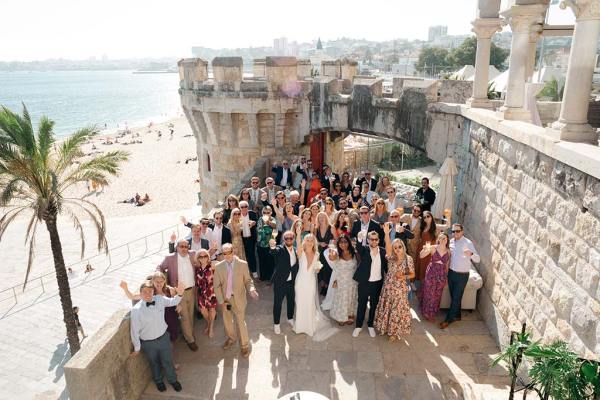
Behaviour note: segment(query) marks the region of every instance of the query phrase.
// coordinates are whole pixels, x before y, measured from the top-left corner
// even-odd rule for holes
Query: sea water
[[[129,127],[146,125],[150,122],[157,122],[178,115],[180,111],[180,101],[178,93],[179,75],[175,73],[135,74],[131,71],[80,71],[10,72],[0,71],[0,104],[16,112],[21,113],[22,103],[26,105],[35,126],[41,115],[46,115],[55,122],[54,130],[57,136],[66,136],[78,129],[95,123],[100,130],[114,130]]]

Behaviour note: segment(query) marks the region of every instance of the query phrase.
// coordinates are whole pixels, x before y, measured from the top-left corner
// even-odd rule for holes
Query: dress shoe
[[[248,358],[250,354],[250,350],[248,346],[246,346],[241,348],[241,353],[244,358]]]
[[[358,337],[362,329],[363,328],[355,328],[352,334],[353,337]]]
[[[190,350],[194,351],[194,352],[198,350],[198,347],[196,343],[194,342],[187,342],[187,346],[188,346]]]
[[[274,333],[278,335],[281,333],[280,326],[279,324],[274,324]]]
[[[374,328],[372,327],[368,327],[368,331],[370,336],[373,338],[377,337],[376,336],[376,332]]]
[[[227,338],[226,342],[224,343],[223,348],[225,350],[229,349],[235,342],[235,341],[230,338]]]
[[[175,383],[171,383],[171,385],[176,392],[180,392],[182,389],[182,385],[177,381],[173,382]]]
[[[160,383],[156,383],[157,390],[160,392],[163,392],[167,390],[166,385],[162,382],[158,382]]]
[[[449,326],[449,322],[445,321],[441,323],[440,322],[439,327],[441,329],[445,329]]]

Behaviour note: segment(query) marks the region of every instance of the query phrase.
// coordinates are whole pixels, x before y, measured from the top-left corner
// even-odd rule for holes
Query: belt
[[[448,270],[450,271],[457,274],[465,275],[469,275],[471,273],[469,272],[459,272],[452,269]]]
[[[156,341],[160,339],[165,335],[167,334],[167,331],[164,332],[166,333],[164,333],[158,337],[154,339],[146,340],[140,338],[140,341],[143,342],[149,342]]]

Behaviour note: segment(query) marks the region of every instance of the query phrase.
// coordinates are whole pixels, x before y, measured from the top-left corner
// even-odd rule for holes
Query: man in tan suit
[[[222,253],[225,259],[216,265],[215,270],[213,284],[216,297],[222,313],[224,326],[227,339],[223,347],[226,351],[235,343],[237,336],[233,325],[235,320],[239,334],[241,350],[242,355],[247,358],[250,354],[248,333],[245,321],[246,297],[247,292],[254,300],[259,298],[249,271],[248,264],[244,261],[235,256],[231,243],[227,243],[222,245]]]

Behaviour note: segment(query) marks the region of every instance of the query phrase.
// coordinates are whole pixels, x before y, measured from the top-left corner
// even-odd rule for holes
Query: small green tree
[[[448,54],[447,60],[447,64],[456,68],[462,67],[465,65],[475,65],[477,44],[477,40],[475,36],[471,36],[463,41],[461,45],[455,48]],[[504,70],[505,66],[504,64],[509,53],[509,51],[501,48],[492,43],[491,46],[490,61],[490,65],[494,65],[498,70]]]
[[[48,230],[56,277],[71,355],[75,354],[80,348],[76,322],[73,312],[69,283],[60,239],[57,227],[57,217],[62,214],[71,220],[81,239],[81,259],[84,255],[85,240],[82,226],[78,216],[82,214],[90,218],[98,233],[98,250],[107,250],[106,231],[104,216],[99,208],[93,203],[82,198],[66,198],[66,191],[75,184],[92,180],[102,185],[108,185],[107,176],[118,174],[119,164],[128,159],[128,153],[121,151],[114,151],[90,158],[85,158],[81,146],[100,132],[94,127],[87,127],[77,131],[61,143],[56,143],[53,130],[54,122],[43,115],[35,133],[28,110],[23,106],[22,117],[3,106],[0,110],[0,207],[6,207],[4,214],[0,219],[0,239],[10,224],[20,215],[30,211],[31,217],[27,225],[26,240],[29,244],[29,254],[24,286],[27,282],[35,252],[35,236],[38,225],[43,222]]]
[[[544,87],[540,92],[537,97],[540,98],[549,98],[553,101],[561,101],[562,99],[563,91],[564,87],[559,89],[559,85],[557,80],[553,76],[550,81],[548,81]]]
[[[428,68],[435,66],[439,67],[448,65],[447,64],[448,51],[446,49],[438,47],[430,47],[422,49],[422,50],[417,61],[415,65],[416,70],[420,72],[424,72]]]

